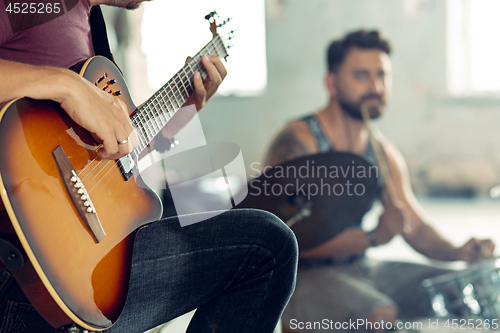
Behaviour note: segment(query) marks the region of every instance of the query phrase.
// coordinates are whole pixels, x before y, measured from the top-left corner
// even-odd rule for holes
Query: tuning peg
[[[215,15],[218,19],[219,16],[216,11],[213,11],[211,12],[204,17],[206,18],[204,19],[209,20],[215,17]]]
[[[209,14],[205,15],[204,19],[205,18],[207,20],[208,20],[213,17],[214,13],[215,12],[210,12]]]
[[[230,45],[226,47],[228,48],[226,49],[229,49],[235,45]]]
[[[233,18],[228,18],[228,19],[223,21],[223,22],[218,25],[218,27],[222,27],[223,26],[231,20]]]
[[[230,40],[234,38],[235,38],[235,36],[231,36],[226,39]]]
[[[232,30],[228,32],[230,33],[228,34],[232,34],[238,30]]]

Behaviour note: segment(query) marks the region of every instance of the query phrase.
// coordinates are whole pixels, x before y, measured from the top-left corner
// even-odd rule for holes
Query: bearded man
[[[366,258],[365,251],[371,247],[386,244],[397,235],[402,235],[407,243],[420,253],[432,259],[448,261],[462,260],[472,262],[484,257],[491,257],[495,246],[490,240],[471,239],[461,247],[456,247],[438,233],[428,222],[412,191],[407,168],[404,158],[395,146],[380,133],[375,133],[387,162],[397,198],[396,205],[390,200],[384,183],[379,181],[379,196],[384,208],[376,228],[368,232],[361,229],[361,221],[331,221],[331,223],[343,223],[342,232],[322,244],[305,251],[300,250],[296,290],[283,316],[284,325],[296,332],[364,331],[366,327],[353,329],[351,325],[327,325],[316,329],[307,327],[306,323],[321,322],[326,319],[335,323],[348,323],[359,319],[373,323],[377,322],[394,323],[398,318],[423,317],[431,315],[430,301],[420,286],[423,279],[445,272],[435,267],[408,263],[378,262]],[[268,151],[265,165],[275,165],[304,156],[330,151],[348,152],[364,157],[373,164],[377,163],[368,132],[362,119],[361,107],[367,107],[371,118],[377,118],[382,115],[392,87],[391,73],[390,44],[376,31],[359,30],[348,34],[343,39],[332,42],[327,53],[328,71],[323,82],[329,94],[329,104],[316,113],[291,122],[275,138]],[[367,325],[375,331],[381,331],[381,325]]]

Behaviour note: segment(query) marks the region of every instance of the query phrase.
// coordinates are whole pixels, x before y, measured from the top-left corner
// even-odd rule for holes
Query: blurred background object
[[[285,122],[317,109],[328,98],[321,82],[325,71],[325,48],[330,40],[348,31],[362,27],[379,29],[391,40],[394,50],[393,56],[394,90],[386,116],[376,124],[401,150],[408,161],[416,194],[446,197],[471,197],[487,195],[490,188],[500,183],[500,153],[497,126],[500,122],[500,82],[495,73],[500,72],[499,48],[496,44],[495,16],[500,7],[494,0],[467,0],[447,1],[425,0],[392,0],[381,2],[362,0],[354,2],[338,0],[264,0],[250,2],[205,1],[198,6],[190,3],[190,9],[181,3],[153,1],[135,11],[105,10],[114,55],[126,76],[136,103],[140,103],[180,68],[186,56],[192,54],[211,37],[202,16],[206,11],[216,9],[222,17],[233,17],[232,26],[238,32],[227,64],[229,76],[220,89],[225,95],[217,95],[200,115],[208,141],[232,141],[242,148],[249,176],[252,162],[261,162],[263,152],[274,134]],[[253,88],[237,87],[244,83],[253,83]],[[233,65],[243,66],[241,73]]]
[[[113,52],[126,77],[137,105],[152,94],[161,82],[166,82],[184,62],[185,57],[192,54],[211,38],[203,15],[215,9],[223,18],[232,16],[231,28],[238,31],[227,64],[229,75],[221,87],[224,94],[215,95],[200,115],[207,142],[220,141],[234,142],[241,147],[248,176],[252,178],[262,166],[263,153],[275,134],[286,122],[316,110],[326,102],[327,96],[322,80],[326,71],[325,51],[329,42],[349,31],[360,28],[380,29],[393,45],[393,96],[389,99],[387,114],[374,124],[401,150],[408,163],[413,187],[417,195],[424,198],[423,205],[440,218],[439,209],[455,214],[444,220],[462,219],[461,209],[471,210],[471,220],[481,220],[491,228],[496,219],[488,219],[484,214],[499,214],[499,201],[490,201],[490,190],[500,183],[500,141],[497,127],[500,122],[500,81],[495,78],[500,72],[500,50],[496,42],[496,19],[500,6],[495,0],[390,0],[386,1],[300,0],[258,0],[250,2],[213,0],[186,5],[176,2],[153,1],[134,11],[105,10]],[[232,83],[258,82],[253,88],[235,88]],[[157,45],[167,46],[163,51],[157,51]],[[241,66],[245,69],[239,72],[233,66]],[[161,73],[158,77],[152,78],[151,73]]]
[[[201,0],[187,3],[157,0],[145,4],[135,11],[106,8],[104,12],[113,53],[125,76],[136,104],[140,104],[173,75],[183,64],[186,56],[192,55],[211,38],[203,16],[214,9],[224,18],[232,17],[231,28],[238,31],[227,62],[228,76],[217,94],[199,115],[207,142],[222,141],[234,143],[241,147],[248,177],[253,179],[262,167],[263,154],[273,137],[286,122],[315,111],[328,101],[323,81],[326,70],[326,48],[331,40],[358,28],[379,29],[392,43],[393,89],[386,114],[374,123],[402,152],[407,161],[414,190],[435,226],[457,245],[469,239],[472,228],[476,237],[489,237],[500,245],[500,201],[491,199],[500,195],[500,145],[498,126],[500,122],[500,47],[497,42],[500,4],[497,0],[390,0],[382,1],[360,0],[261,0],[245,1]],[[374,258],[426,261],[398,237],[388,245],[371,249],[368,254]],[[376,206],[364,222],[368,230],[374,224],[381,208]]]

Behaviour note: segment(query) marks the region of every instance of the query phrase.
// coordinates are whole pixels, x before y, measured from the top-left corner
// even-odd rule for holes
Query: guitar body
[[[98,159],[95,151],[98,144],[88,132],[72,121],[57,103],[22,98],[0,106],[0,194],[5,207],[1,215],[0,237],[17,246],[24,257],[24,267],[12,270],[14,276],[31,302],[50,324],[58,328],[75,323],[85,329],[93,331],[109,328],[120,316],[127,294],[134,237],[140,227],[159,218],[162,210],[160,202],[156,194],[143,183],[136,170],[132,178],[126,181],[116,162]],[[52,153],[58,146],[62,147],[69,161],[79,176],[87,191],[106,236],[99,243],[87,224],[78,213],[62,178],[55,159]],[[83,66],[81,74],[91,82],[111,93],[121,92],[120,97],[127,105],[131,113],[136,109],[130,97],[125,82],[117,68],[107,58],[95,57],[86,62]],[[114,79],[117,83],[107,84]]]

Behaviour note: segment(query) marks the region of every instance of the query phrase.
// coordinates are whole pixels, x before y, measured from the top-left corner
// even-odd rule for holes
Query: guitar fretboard
[[[136,130],[141,144],[131,153],[132,157],[136,158],[146,147],[174,115],[186,101],[190,95],[194,92],[193,77],[195,72],[199,72],[203,80],[207,79],[208,74],[201,62],[202,55],[216,55],[223,59],[228,55],[225,47],[219,35],[217,35],[193,57],[161,88],[139,108],[131,118],[132,124]]]

